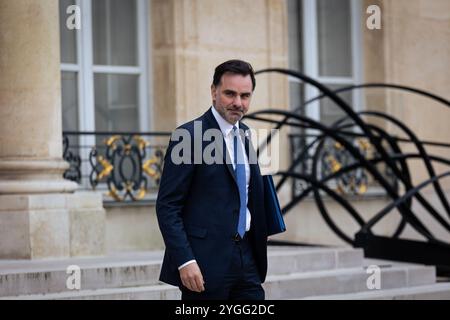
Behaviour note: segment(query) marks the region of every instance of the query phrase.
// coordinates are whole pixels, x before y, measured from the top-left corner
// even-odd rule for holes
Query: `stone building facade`
[[[210,86],[214,67],[226,59],[237,58],[249,61],[256,70],[267,68],[289,68],[299,70],[334,88],[345,85],[364,82],[391,83],[419,88],[450,99],[450,40],[450,3],[445,0],[297,0],[136,0],[132,1],[0,0],[0,258],[37,258],[103,254],[114,251],[162,248],[163,244],[156,221],[154,203],[111,204],[103,201],[102,192],[93,192],[61,177],[69,165],[62,158],[62,131],[169,131],[204,112],[210,105]],[[450,114],[448,109],[423,98],[389,90],[367,90],[348,98],[356,108],[384,111],[399,118],[424,140],[448,142]],[[274,74],[257,75],[257,84],[251,111],[273,108],[289,110],[302,99],[314,96],[314,90],[302,87],[289,78]],[[323,222],[313,202],[307,199],[285,218],[289,230],[278,238],[292,241],[332,244],[343,244]],[[381,195],[358,198],[353,204],[367,217],[389,201]],[[282,131],[280,142],[280,167],[286,168],[292,160],[287,139],[288,131]],[[380,9],[381,29],[369,29],[365,24],[371,14],[366,11],[372,4]],[[336,221],[352,230],[354,226],[339,207],[331,205]],[[411,162],[414,183],[426,179],[426,172],[421,164]],[[309,115],[323,121],[336,115],[318,108]],[[392,217],[381,225],[379,232],[389,234],[398,217]],[[67,27],[79,8],[80,30]],[[436,154],[449,159],[450,149],[429,148]],[[292,191],[288,187],[280,192],[280,201],[287,202]],[[446,195],[450,194],[450,182],[443,179]],[[391,134],[396,132],[394,127],[381,123]],[[437,227],[436,232],[448,240],[448,235]],[[411,230],[405,230],[407,236],[416,237]],[[437,171],[442,173],[445,168],[436,165]],[[427,195],[434,201],[435,195],[431,192]]]

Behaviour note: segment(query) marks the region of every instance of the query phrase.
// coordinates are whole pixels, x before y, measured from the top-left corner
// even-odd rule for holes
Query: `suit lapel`
[[[220,142],[216,140],[214,140],[215,144],[215,150],[219,152],[221,157],[222,157],[223,161],[237,186],[237,182],[235,173],[234,169],[232,165],[231,158],[228,152],[225,141],[225,138],[222,133],[221,136],[222,138]],[[208,127],[218,129],[220,132],[220,127],[214,117],[211,110],[208,110],[205,114],[205,116],[208,122]]]
[[[222,148],[218,147],[218,149],[222,149],[222,155],[226,165],[236,184],[237,186],[237,181],[235,171],[233,167],[230,155],[228,152],[225,141],[224,137],[222,135]]]

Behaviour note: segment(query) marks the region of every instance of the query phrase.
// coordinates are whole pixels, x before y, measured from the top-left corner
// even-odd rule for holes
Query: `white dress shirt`
[[[219,126],[224,138],[227,149],[229,155],[234,169],[235,169],[236,165],[234,162],[234,157],[233,134],[233,125],[228,122],[216,111],[215,107],[211,107],[212,112]],[[246,204],[248,205],[248,193],[250,178],[250,169],[247,155],[244,151],[245,170],[246,180]],[[246,231],[250,230],[251,215],[249,210],[247,206],[246,211]],[[179,270],[185,266],[197,261],[195,260],[190,260],[178,267]],[[245,147],[240,137],[237,142],[240,143],[243,151]],[[239,130],[239,121],[235,125]]]

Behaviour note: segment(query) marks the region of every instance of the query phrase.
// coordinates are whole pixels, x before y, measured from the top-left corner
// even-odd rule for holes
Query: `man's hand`
[[[181,280],[184,286],[188,288],[190,290],[196,292],[201,292],[205,290],[204,287],[204,282],[202,274],[198,265],[195,261],[194,263],[189,264],[179,270]]]

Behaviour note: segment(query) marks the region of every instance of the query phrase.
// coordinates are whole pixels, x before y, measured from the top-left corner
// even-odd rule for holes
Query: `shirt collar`
[[[231,124],[222,117],[217,111],[213,105],[212,108],[212,112],[215,118],[218,123],[224,137],[228,136],[230,132],[233,128],[233,125]],[[235,126],[239,129],[239,122],[240,121],[236,122]]]

